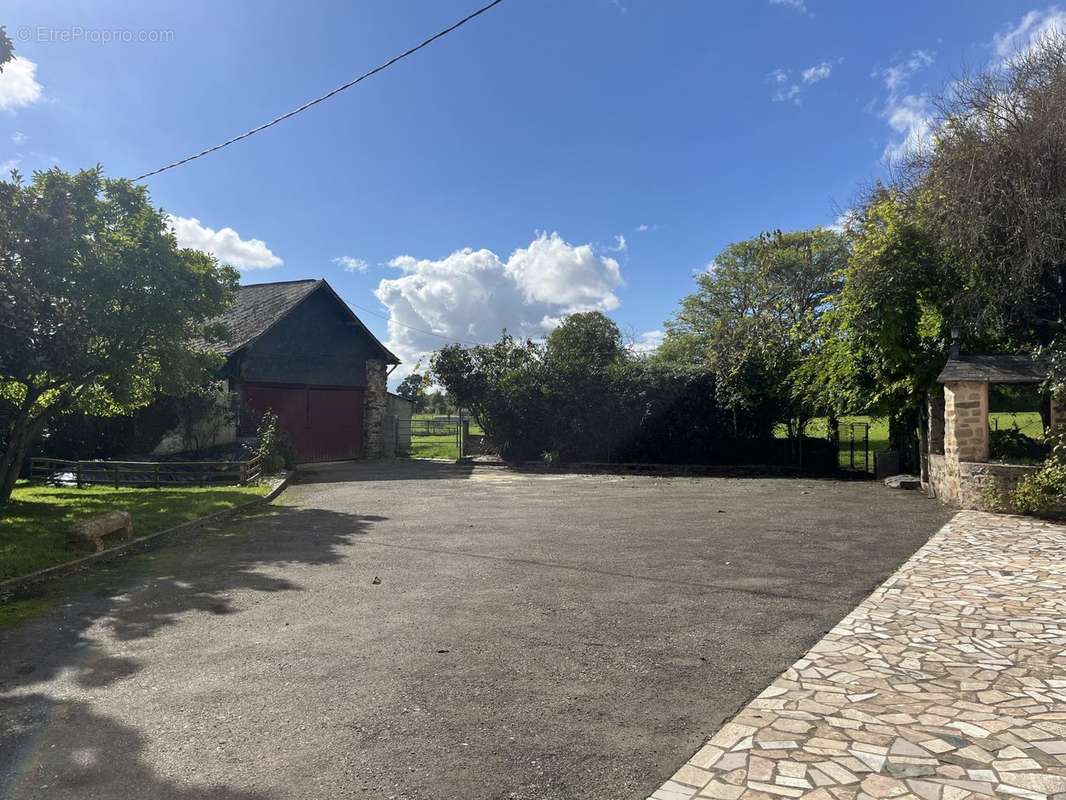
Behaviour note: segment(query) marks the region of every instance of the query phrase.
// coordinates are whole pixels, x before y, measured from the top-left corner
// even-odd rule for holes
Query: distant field
[[[407,457],[457,460],[459,456],[455,431],[444,434],[435,434],[425,435],[412,433],[411,442],[411,450]],[[412,419],[417,420],[433,419],[437,415],[429,414],[415,414]],[[482,431],[476,423],[471,422],[470,429],[472,434],[480,434]]]
[[[873,453],[887,450],[889,446],[888,420],[882,417],[854,416],[840,418],[839,426],[840,438],[839,465],[843,467],[851,467],[851,443],[853,435],[855,442],[855,466],[861,468],[863,461],[863,423],[869,424],[869,455],[868,469],[873,470]],[[1038,439],[1043,437],[1043,424],[1039,412],[994,412],[989,414],[989,425],[992,430],[1003,430],[1017,427],[1020,432],[1032,438]],[[807,436],[822,437],[826,436],[826,418],[815,418],[809,422],[806,430]],[[776,430],[776,435],[783,438],[786,434],[783,425]]]

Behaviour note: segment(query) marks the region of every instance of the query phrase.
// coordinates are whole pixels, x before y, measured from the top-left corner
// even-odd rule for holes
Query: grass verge
[[[135,536],[142,536],[246,503],[271,491],[268,485],[220,487],[154,488],[119,488],[96,486],[83,488],[43,486],[21,482],[16,487],[8,504],[0,507],[0,580],[20,576],[90,554],[92,546],[67,543],[66,531],[71,523],[112,510],[129,510],[133,520]]]

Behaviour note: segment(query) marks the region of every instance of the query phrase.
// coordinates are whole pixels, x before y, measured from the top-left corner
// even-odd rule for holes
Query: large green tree
[[[924,225],[953,271],[956,292],[950,313],[968,338],[998,337],[1006,346],[1046,345],[1062,334],[1066,281],[1066,113],[1066,36],[1054,33],[1001,66],[955,80],[950,93],[939,102],[940,113],[931,145],[916,152],[907,165],[905,188],[912,202],[919,205]]]
[[[0,447],[0,503],[8,499],[29,446],[53,415],[75,409],[103,416],[125,413],[148,404],[158,393],[181,394],[204,383],[221,361],[210,345],[224,333],[207,322],[232,303],[238,274],[202,252],[179,248],[162,211],[152,207],[146,190],[123,180],[107,180],[99,168],[72,174],[56,169],[36,173],[28,184],[18,176],[0,183]]]
[[[827,310],[820,321],[817,348],[809,352],[795,374],[797,391],[813,405],[825,407],[832,414],[872,414],[889,416],[893,445],[913,460],[912,442],[921,405],[946,358],[949,325],[944,312],[953,294],[953,281],[930,234],[922,227],[917,210],[900,192],[877,186],[861,207],[852,213],[847,232],[851,241],[849,260],[840,273],[840,290],[827,301]]]
[[[827,299],[837,291],[848,254],[847,240],[834,230],[819,228],[802,231],[765,233],[753,239],[734,243],[717,256],[708,271],[697,276],[697,291],[683,299],[677,317],[667,324],[667,335],[658,359],[704,366],[713,372],[720,405],[733,411],[739,427],[741,415],[759,416],[764,435],[769,435],[775,422],[787,422],[792,433],[798,434],[813,411],[804,397],[794,392],[792,374],[817,345],[820,318],[827,308]]]

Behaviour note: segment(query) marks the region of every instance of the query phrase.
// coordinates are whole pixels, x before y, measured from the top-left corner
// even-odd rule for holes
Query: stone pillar
[[[364,429],[364,458],[380,458],[384,451],[384,428],[387,400],[386,375],[386,367],[384,362],[379,360],[366,360],[367,384],[365,392],[363,421]]]
[[[944,384],[944,451],[946,459],[958,462],[987,462],[989,455],[988,417],[988,383],[975,381],[955,381]]]

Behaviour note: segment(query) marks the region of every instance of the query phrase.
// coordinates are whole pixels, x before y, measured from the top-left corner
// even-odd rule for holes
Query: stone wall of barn
[[[364,400],[364,458],[380,458],[384,453],[384,427],[388,400],[386,366],[384,361],[371,359],[366,361],[366,386]]]

